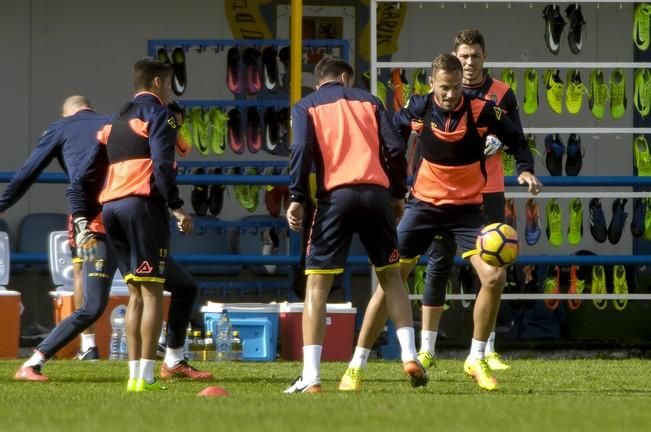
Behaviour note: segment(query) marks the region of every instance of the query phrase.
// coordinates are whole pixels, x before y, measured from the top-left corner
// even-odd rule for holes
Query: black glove
[[[97,252],[97,236],[89,228],[88,220],[84,217],[79,217],[74,219],[75,240],[77,249],[78,256],[84,261],[89,262],[95,260]]]

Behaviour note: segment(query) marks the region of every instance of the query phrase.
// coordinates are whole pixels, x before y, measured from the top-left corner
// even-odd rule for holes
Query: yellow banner
[[[272,34],[260,12],[260,5],[267,4],[272,0],[225,0],[225,12],[234,39],[273,39]]]
[[[377,3],[377,51],[378,57],[392,54],[398,50],[398,40],[404,21],[407,11],[407,5],[403,3],[396,7],[394,3]],[[359,45],[359,53],[364,60],[370,61],[370,21],[363,29]],[[365,0],[364,3],[369,3]]]

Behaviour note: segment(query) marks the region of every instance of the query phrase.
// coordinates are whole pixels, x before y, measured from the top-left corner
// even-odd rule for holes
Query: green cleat
[[[511,176],[515,175],[515,168],[516,164],[514,156],[510,154],[505,152],[501,152],[503,171],[505,176]]]
[[[611,74],[610,79],[610,110],[612,118],[615,119],[621,118],[624,114],[627,106],[625,77],[622,68],[615,68]]]
[[[523,109],[526,114],[531,115],[537,112],[538,106],[538,76],[537,71],[533,68],[528,68],[525,73],[525,93],[523,103]]]
[[[156,391],[167,390],[167,387],[166,387],[155,380],[155,381],[151,383],[147,383],[145,379],[139,377],[136,381],[134,392],[145,392]]]
[[[634,145],[634,157],[635,165],[637,169],[637,176],[651,176],[651,153],[650,155],[648,144],[644,135],[639,135],[634,138],[633,147]]]
[[[506,370],[511,369],[511,366],[505,363],[497,352],[493,352],[485,356],[485,360],[491,370],[495,371],[496,370]]]
[[[427,351],[423,351],[418,353],[417,357],[423,367],[427,369],[436,366],[436,362],[433,355]]]
[[[603,265],[596,265],[592,267],[592,273],[591,294],[607,294],[606,284],[605,277],[605,271]],[[603,299],[594,299],[593,302],[596,308],[600,310],[604,310],[607,305],[607,300]]]
[[[651,72],[647,69],[638,69],[634,77],[634,105],[641,116],[646,117],[651,112]]]
[[[184,122],[190,124],[192,132],[192,142],[199,152],[205,156],[209,154],[208,142],[203,119],[203,109],[200,107],[195,107],[190,110],[189,118]]]
[[[570,220],[568,230],[568,243],[572,245],[579,244],[582,238],[583,230],[583,209],[581,200],[577,198],[571,200],[569,204],[569,208]]]
[[[599,69],[591,71],[589,82],[590,93],[589,94],[589,107],[594,117],[598,119],[603,119],[605,115],[606,103],[608,96],[608,87],[604,81],[604,73]]]
[[[628,294],[629,291],[627,281],[625,267],[622,265],[615,265],[613,268],[613,290],[614,294]],[[616,310],[621,311],[627,306],[627,299],[613,299],[613,305]]]
[[[416,69],[412,77],[413,89],[413,94],[420,95],[426,95],[430,93],[432,89],[428,81],[426,68],[419,68],[421,69]]]
[[[362,368],[352,368],[348,367],[341,379],[338,389],[341,391],[360,391],[362,383]]]
[[[582,106],[584,93],[588,92],[581,80],[580,74],[577,69],[568,70],[566,81],[567,81],[566,100],[565,99],[567,111],[571,114],[578,114],[580,111]]]
[[[503,69],[501,73],[500,80],[509,86],[513,92],[513,93],[517,93],[517,82],[514,71],[510,68],[505,68],[507,69]]]
[[[638,3],[634,11],[633,40],[638,49],[644,51],[648,49],[651,40],[650,29],[651,6],[647,3]]]
[[[544,74],[544,80],[546,91],[546,98],[549,105],[553,112],[560,114],[562,113],[564,85],[561,79],[559,70],[547,69]]]
[[[467,358],[464,363],[464,372],[475,379],[480,388],[488,391],[492,391],[498,389],[498,382],[492,375],[490,367],[485,359],[477,359],[472,361]]]
[[[223,154],[226,146],[227,125],[228,115],[216,107],[212,107],[207,113],[208,121],[208,128],[210,131],[210,147],[215,155],[219,155]]]
[[[554,246],[561,246],[563,242],[561,228],[562,230],[562,212],[560,207],[556,198],[549,200],[546,206],[547,225],[546,229],[546,233],[550,244]]]
[[[126,389],[127,392],[134,392],[136,391],[136,387],[137,379],[135,378],[129,378]]]

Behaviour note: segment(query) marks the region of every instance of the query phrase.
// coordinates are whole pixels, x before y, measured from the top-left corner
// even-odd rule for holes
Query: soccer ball
[[[502,267],[510,264],[517,258],[519,250],[518,236],[516,230],[509,225],[502,223],[495,223],[484,226],[478,235],[476,242],[476,248],[479,252],[479,256],[488,264],[497,267]]]

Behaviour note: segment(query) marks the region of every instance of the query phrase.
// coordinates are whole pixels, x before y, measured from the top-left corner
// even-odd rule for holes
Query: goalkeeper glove
[[[484,156],[487,157],[491,156],[497,153],[503,146],[502,142],[494,135],[487,135],[485,142],[484,152]]]
[[[78,256],[84,261],[92,261],[96,258],[97,250],[97,239],[95,234],[89,228],[88,220],[84,217],[79,217],[74,219],[75,240]]]

